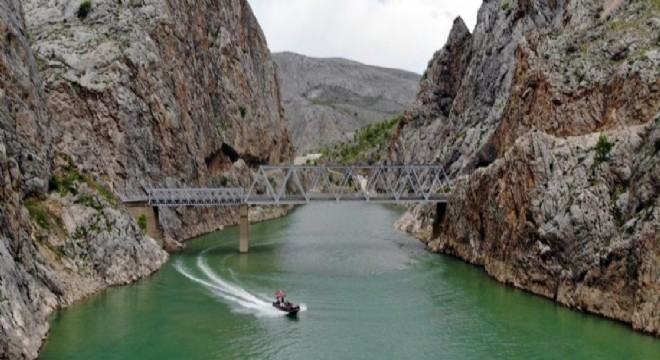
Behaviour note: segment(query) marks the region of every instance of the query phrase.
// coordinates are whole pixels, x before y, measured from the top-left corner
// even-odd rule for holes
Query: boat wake
[[[196,275],[179,260],[174,265],[175,269],[184,276],[190,280],[201,285],[218,298],[232,306],[232,310],[242,313],[249,313],[258,316],[274,317],[287,315],[273,307],[270,299],[263,295],[258,296],[250,293],[245,289],[234,283],[227,281],[209,267],[202,253],[197,259],[196,266],[197,270],[202,272],[200,277]],[[306,311],[306,305],[300,304],[302,311]]]

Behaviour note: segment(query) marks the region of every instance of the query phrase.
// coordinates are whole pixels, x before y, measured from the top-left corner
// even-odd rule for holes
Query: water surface
[[[483,359],[660,359],[660,340],[634,332],[618,323],[562,308],[549,301],[496,283],[477,268],[447,257],[426,253],[418,241],[391,228],[400,213],[397,209],[365,204],[317,204],[298,208],[289,217],[250,226],[251,249],[248,255],[236,254],[238,229],[232,228],[188,242],[187,251],[173,256],[164,268],[153,276],[128,286],[109,289],[88,300],[55,314],[51,320],[51,332],[42,354],[43,359]],[[293,301],[303,303],[303,310],[295,320],[283,316],[270,305],[271,297],[281,287]]]

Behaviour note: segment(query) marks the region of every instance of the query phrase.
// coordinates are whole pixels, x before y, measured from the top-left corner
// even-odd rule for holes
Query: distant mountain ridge
[[[291,128],[296,154],[308,153],[346,139],[354,130],[376,122],[384,121],[403,112],[406,106],[418,92],[421,75],[402,70],[378,67],[340,58],[315,58],[289,52],[272,54],[277,67],[284,109]]]

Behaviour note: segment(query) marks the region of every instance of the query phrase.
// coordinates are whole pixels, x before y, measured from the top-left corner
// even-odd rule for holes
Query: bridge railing
[[[153,206],[212,206],[235,205],[243,203],[245,197],[243,188],[186,188],[184,189],[151,189],[147,191],[147,199],[149,204]]]

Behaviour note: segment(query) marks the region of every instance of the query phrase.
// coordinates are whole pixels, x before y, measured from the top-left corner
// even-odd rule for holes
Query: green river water
[[[184,252],[172,256],[168,264],[153,276],[128,286],[112,288],[52,316],[50,334],[41,355],[43,359],[655,359],[660,359],[660,340],[634,332],[622,324],[562,308],[547,300],[498,284],[479,269],[454,259],[427,253],[418,241],[391,228],[401,211],[377,205],[332,203],[299,207],[287,217],[250,226],[250,254],[237,255],[237,228],[232,228],[188,242]],[[303,311],[294,319],[283,316],[271,307],[270,301],[277,288],[282,288],[292,301],[303,303]]]

